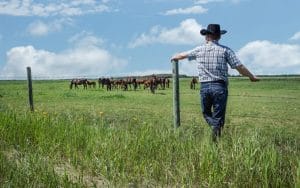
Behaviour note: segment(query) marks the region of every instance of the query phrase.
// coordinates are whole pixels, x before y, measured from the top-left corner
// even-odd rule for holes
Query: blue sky
[[[189,50],[204,42],[204,38],[199,34],[199,30],[206,27],[209,23],[218,23],[229,32],[222,36],[220,43],[231,47],[246,66],[255,74],[300,74],[300,29],[299,14],[300,1],[296,0],[125,0],[50,0],[0,0],[0,79],[21,79],[25,78],[27,66],[31,66],[33,75],[37,78],[63,78],[141,75],[160,73],[171,73],[170,57],[178,52]],[[197,75],[195,62],[180,62],[180,74]],[[237,73],[231,69],[230,73]]]

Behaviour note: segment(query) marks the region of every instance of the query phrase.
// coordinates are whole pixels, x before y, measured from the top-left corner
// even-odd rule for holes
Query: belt
[[[216,81],[212,81],[202,82],[203,83],[218,83],[226,85],[226,82],[223,80],[214,80]]]

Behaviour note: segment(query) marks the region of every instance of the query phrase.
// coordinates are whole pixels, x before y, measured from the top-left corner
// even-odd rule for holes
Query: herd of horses
[[[70,83],[70,89],[72,89],[74,87],[76,89],[80,88],[77,86],[79,85],[83,85],[84,89],[87,89],[88,86],[91,87],[95,88],[96,86],[96,82],[94,81],[90,81],[86,79],[72,79]]]
[[[149,88],[152,93],[155,93],[155,90],[158,88],[162,89],[169,88],[170,86],[170,81],[168,78],[164,77],[160,77],[152,76],[152,77],[144,79],[129,78],[125,79],[115,79],[117,80],[106,78],[99,78],[98,81],[99,87],[100,87],[104,88],[106,85],[106,89],[109,91],[111,91],[113,89],[121,89],[125,91],[127,91],[129,89],[138,90],[136,89],[141,89],[141,85],[143,85],[143,89],[145,89]]]
[[[106,88],[107,92],[116,89],[120,89],[126,91],[130,89],[131,90],[135,90],[143,88],[143,90],[148,89],[154,94],[156,89],[165,89],[170,87],[170,79],[166,77],[158,77],[154,75],[153,76],[141,79],[137,79],[133,77],[131,77],[123,79],[103,78],[99,78],[98,81],[98,87],[104,89]],[[91,81],[87,79],[83,78],[79,79],[75,78],[77,79],[72,79],[70,83],[70,89],[75,88],[77,90],[79,85],[83,85],[84,90],[85,89],[92,88],[96,88],[97,83],[95,82],[97,81]],[[197,78],[193,77],[190,83],[190,88],[192,89],[196,89],[195,85],[197,84]]]

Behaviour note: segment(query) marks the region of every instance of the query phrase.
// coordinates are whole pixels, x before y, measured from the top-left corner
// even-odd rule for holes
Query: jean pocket
[[[227,90],[219,90],[215,91],[214,95],[217,100],[220,101],[226,100],[227,96]]]
[[[209,88],[202,88],[201,87],[200,92],[201,95],[206,94],[209,92]]]

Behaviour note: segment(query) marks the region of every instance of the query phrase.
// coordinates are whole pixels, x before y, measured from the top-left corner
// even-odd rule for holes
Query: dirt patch
[[[60,164],[54,167],[54,170],[57,175],[61,177],[63,177],[67,176],[68,180],[69,180],[73,183],[78,183],[80,182],[84,184],[85,186],[90,187],[109,187],[109,183],[106,179],[102,177],[89,175],[88,173],[80,172],[71,165],[68,163],[62,163],[64,164]]]

